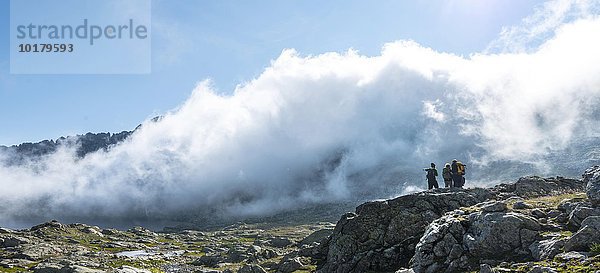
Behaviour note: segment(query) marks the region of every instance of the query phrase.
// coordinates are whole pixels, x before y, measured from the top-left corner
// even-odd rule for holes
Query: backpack
[[[461,162],[460,161],[456,163],[459,176],[460,175],[464,175],[465,173],[465,165]]]

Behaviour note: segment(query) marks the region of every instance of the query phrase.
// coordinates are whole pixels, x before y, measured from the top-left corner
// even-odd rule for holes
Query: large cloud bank
[[[302,204],[334,201],[379,194],[396,194],[424,186],[422,168],[432,161],[440,165],[456,157],[468,163],[471,171],[469,180],[484,183],[499,175],[511,177],[505,166],[528,166],[542,174],[574,164],[569,158],[588,161],[599,160],[598,154],[577,150],[590,148],[582,144],[596,141],[600,136],[600,17],[588,12],[575,18],[569,17],[554,25],[550,34],[532,50],[505,50],[520,29],[507,29],[496,43],[506,43],[501,52],[476,54],[466,57],[442,53],[410,41],[401,41],[385,44],[379,56],[364,56],[354,51],[305,57],[293,50],[286,50],[257,78],[238,86],[232,95],[221,95],[211,87],[210,80],[200,83],[186,102],[156,122],[146,122],[131,138],[107,152],[101,151],[76,160],[71,149],[65,148],[39,162],[26,165],[0,167],[0,188],[4,189],[0,203],[0,224],[15,220],[46,218],[73,219],[116,219],[123,218],[174,219],[180,212],[217,213],[223,215],[254,215],[286,209]],[[549,4],[537,13],[551,12],[553,6]],[[581,1],[573,4],[573,8],[592,4]],[[582,151],[585,157],[569,155]]]

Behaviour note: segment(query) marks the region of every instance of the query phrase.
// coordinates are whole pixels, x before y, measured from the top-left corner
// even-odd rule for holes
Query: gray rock
[[[571,252],[561,253],[555,256],[555,259],[559,261],[570,261],[574,260],[578,261],[585,260],[588,256],[587,257],[586,253],[573,251],[569,251]]]
[[[534,209],[530,211],[531,215],[534,217],[539,219],[540,218],[544,218],[546,217],[546,213],[539,209]]]
[[[480,265],[480,269],[479,273],[494,273],[494,271],[492,267],[490,265],[486,264],[482,264]]]
[[[303,246],[312,244],[313,243],[320,243],[325,240],[331,235],[333,234],[333,229],[321,229],[312,233],[303,239],[299,244],[299,246]]]
[[[10,229],[0,227],[0,234],[9,234],[15,232]]]
[[[32,269],[34,273],[59,273],[63,266],[58,264],[50,263],[41,263],[32,268]]]
[[[496,196],[488,189],[471,189],[461,190],[445,188],[434,191],[418,193],[399,197],[392,200],[367,202],[357,207],[356,212],[344,214],[337,224],[332,234],[327,241],[323,243],[322,250],[326,260],[321,270],[323,272],[356,272],[379,271],[395,271],[402,267],[408,268],[408,262],[414,254],[415,247],[429,224],[446,212],[455,210],[461,207],[468,207],[488,200]],[[448,249],[446,248],[436,250],[444,252]]]
[[[555,256],[560,253],[566,242],[566,238],[560,238],[552,238],[547,240],[543,240],[538,242],[534,242],[530,247],[531,252],[534,259],[538,261],[543,260],[551,259]]]
[[[259,265],[253,264],[249,264],[251,265],[245,265],[238,270],[237,273],[266,273],[268,272]]]
[[[502,202],[490,202],[490,203],[483,205],[481,208],[483,212],[502,212],[507,211],[507,207],[506,203]]]
[[[192,262],[192,265],[201,266],[215,267],[220,263],[224,262],[225,259],[223,257],[216,255],[213,256],[209,255],[205,255],[207,256],[202,256],[198,258]]]
[[[43,263],[36,265],[33,269],[33,273],[100,273],[105,271],[93,269],[77,265],[65,265],[53,263]],[[137,271],[135,272],[120,272],[123,273],[146,273],[150,271]]]
[[[556,210],[551,210],[547,213],[547,217],[554,218],[558,217],[561,213],[560,211]]]
[[[16,247],[23,244],[29,244],[30,242],[30,240],[26,239],[26,238],[14,236],[9,236],[11,237],[1,238],[0,239],[0,247],[3,248],[12,247]]]
[[[301,268],[303,265],[299,258],[297,257],[295,258],[282,260],[278,267],[278,271],[276,272],[285,273],[291,273]]]
[[[488,263],[496,264],[504,260],[520,260],[533,258],[529,248],[539,237],[538,233],[541,227],[535,219],[522,214],[510,212],[479,212],[468,215],[468,219],[450,213],[431,223],[417,245],[414,256],[411,262],[411,267],[417,272],[452,272],[473,270],[483,263]]]
[[[271,246],[279,248],[283,248],[293,244],[294,242],[287,238],[281,237],[277,237],[279,238],[270,238],[268,241],[268,242]]]
[[[145,269],[141,269],[129,266],[126,266],[124,265],[115,270],[115,273],[151,273],[151,271]]]
[[[89,234],[95,235],[99,237],[104,237],[104,235],[98,227],[94,226],[90,226],[83,228],[83,230],[82,231]]]
[[[527,203],[523,201],[518,201],[513,204],[513,209],[527,209],[532,208],[530,207],[532,206]]]
[[[575,231],[579,229],[583,220],[591,216],[600,216],[600,208],[594,208],[587,206],[583,204],[580,204],[570,213],[569,218],[567,224],[567,226],[570,230]]]
[[[228,249],[226,262],[238,263],[243,261],[248,260],[252,262],[256,262],[261,258],[261,248],[258,246],[254,246],[246,247],[241,245]]]
[[[583,175],[583,182],[586,183],[586,193],[592,205],[596,206],[600,206],[600,166],[595,166],[586,170]]]
[[[200,269],[198,270],[197,270],[193,273],[222,273],[221,271],[210,269]],[[230,270],[229,272],[231,272]]]
[[[102,234],[111,236],[112,235],[119,235],[121,232],[115,229],[103,229],[101,232]]]
[[[154,232],[152,231],[142,227],[140,227],[138,226],[128,230],[128,232],[130,232],[138,236],[150,237],[154,238],[153,237],[159,236]]]
[[[567,214],[570,214],[576,207],[580,205],[585,204],[585,199],[583,198],[573,198],[571,199],[565,199],[561,201],[557,207],[558,210],[563,212]]]
[[[588,251],[591,245],[595,243],[600,243],[600,216],[590,216],[585,219],[581,224],[581,228],[566,241],[565,248],[566,251]]]
[[[532,268],[531,269],[528,273],[558,273],[557,271],[552,268],[548,267],[545,267],[537,265]]]
[[[28,245],[30,244],[20,246],[20,250],[12,256],[13,258],[30,260],[33,261],[38,261],[51,256],[56,256],[64,253],[65,250],[55,245],[47,243],[41,243],[33,245],[35,244]]]
[[[105,272],[105,271],[93,269],[77,265],[72,265],[68,266],[63,266],[65,267],[61,268],[60,273],[98,273]],[[138,271],[138,273],[142,273],[140,272]]]
[[[34,231],[46,228],[52,228],[64,230],[65,229],[64,225],[60,223],[56,220],[51,220],[51,221],[38,225],[34,226],[29,230]]]
[[[585,184],[582,180],[567,179],[559,177],[553,178],[544,178],[536,176],[521,177],[516,183],[496,185],[493,189],[501,195],[508,193],[522,197],[536,197],[551,194],[560,194],[566,192],[577,191],[581,191],[585,188]]]

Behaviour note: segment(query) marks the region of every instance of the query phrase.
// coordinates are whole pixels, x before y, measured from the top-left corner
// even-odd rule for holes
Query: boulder
[[[312,233],[306,237],[301,241],[300,240],[299,246],[311,245],[313,243],[320,243],[325,240],[333,233],[333,229],[321,229]]]
[[[555,258],[556,260],[565,262],[572,261],[582,261],[589,257],[588,256],[587,254],[583,252],[569,251],[569,252],[557,254]]]
[[[55,256],[63,254],[66,251],[59,246],[53,244],[47,243],[42,243],[38,244],[29,244],[20,246],[20,250],[12,256],[13,258],[30,260],[31,261],[38,261],[51,256]]]
[[[137,226],[136,227],[129,229],[128,232],[130,232],[138,236],[155,238],[154,237],[158,236],[156,233],[143,227]]]
[[[430,224],[425,233],[416,246],[415,255],[411,261],[411,266],[415,272],[450,272],[476,270],[480,264],[496,264],[506,260],[513,260],[518,261],[531,259],[532,255],[529,249],[532,244],[538,240],[538,234],[541,228],[536,219],[522,214],[510,212],[476,212],[465,217],[458,214],[450,213]]]
[[[151,273],[151,271],[144,269],[134,268],[136,267],[126,266],[124,265],[115,270],[115,273]]]
[[[71,265],[69,266],[63,266],[65,267],[61,268],[60,273],[100,273],[105,272],[105,271],[88,268],[83,266],[75,265]],[[138,273],[142,273],[144,272],[139,272],[138,270]]]
[[[223,273],[224,271],[223,272],[218,270],[208,269],[199,269],[193,272],[196,273]],[[231,272],[230,270],[229,272]]]
[[[31,241],[25,238],[14,236],[9,236],[11,237],[1,238],[0,239],[0,248],[15,247],[19,246],[20,245],[27,244],[31,243],[29,242]]]
[[[60,271],[63,266],[58,264],[52,263],[41,263],[32,268],[32,271],[35,273],[60,273]]]
[[[267,273],[267,271],[259,265],[253,264],[248,264],[250,265],[245,265],[238,270],[237,273]]]
[[[278,267],[278,271],[276,272],[285,273],[291,273],[301,268],[303,265],[299,258],[297,257],[295,258],[282,260]]]
[[[395,271],[402,267],[408,267],[408,262],[414,254],[415,247],[428,225],[446,212],[463,207],[472,206],[490,199],[495,196],[492,191],[485,189],[463,189],[445,188],[432,191],[422,192],[404,196],[389,200],[368,202],[359,206],[354,213],[347,213],[340,218],[332,234],[322,247],[326,259],[320,270],[324,272],[355,272],[378,271]]]
[[[590,216],[583,220],[581,224],[581,228],[566,241],[565,248],[566,251],[588,251],[591,245],[595,243],[600,243],[600,216]]]
[[[585,203],[583,198],[575,198],[571,199],[565,199],[561,201],[557,207],[558,210],[563,212],[567,214],[569,214],[578,206],[585,204]]]
[[[600,206],[600,166],[595,166],[586,170],[583,175],[583,182],[586,183],[586,193],[591,203],[596,207]]]
[[[225,259],[223,257],[216,255],[215,256],[209,255],[205,255],[207,256],[202,256],[198,258],[192,262],[192,265],[200,266],[215,267],[220,263],[224,262]]]
[[[75,265],[64,265],[53,263],[41,263],[32,268],[34,273],[100,273],[105,271],[103,271],[89,268],[81,266]],[[119,272],[122,273],[147,273],[145,272],[135,271],[137,272]]]
[[[548,267],[541,266],[537,265],[536,265],[531,268],[531,270],[527,273],[558,273],[555,269]]]
[[[577,231],[581,226],[583,220],[591,216],[600,216],[600,208],[593,208],[583,203],[578,205],[575,209],[573,209],[569,215],[567,226],[571,231]]]
[[[0,227],[0,234],[9,234],[15,232],[10,229]]]
[[[278,237],[276,238],[272,238],[268,239],[268,242],[271,246],[279,248],[283,248],[293,244],[294,242],[287,238],[283,237]]]
[[[486,203],[485,202],[482,206],[481,204],[481,210],[484,212],[502,212],[507,211],[507,204],[503,202],[494,201]]]
[[[530,207],[532,206],[527,203],[523,201],[518,201],[513,204],[513,209],[527,209],[532,208]]]
[[[543,211],[539,209],[532,209],[530,212],[532,216],[539,219],[539,218],[543,218],[547,217],[546,213]]]
[[[117,235],[121,234],[121,232],[115,229],[114,229],[108,228],[110,229],[104,229],[100,232],[104,235],[109,235],[109,236],[113,235]]]
[[[46,228],[52,228],[64,230],[65,228],[63,224],[62,224],[56,220],[51,220],[51,221],[38,225],[35,226],[30,229],[31,231],[35,231]]]
[[[238,263],[246,260],[250,262],[257,262],[263,258],[263,251],[261,247],[253,245],[248,247],[242,245],[238,245],[229,249],[226,254],[227,256],[227,262]]]
[[[487,264],[481,264],[480,267],[479,273],[494,273],[494,272],[491,266]]]
[[[534,259],[538,261],[543,260],[551,259],[555,256],[560,253],[566,242],[566,238],[561,238],[555,237],[557,238],[553,238],[533,243],[530,247],[531,252]]]

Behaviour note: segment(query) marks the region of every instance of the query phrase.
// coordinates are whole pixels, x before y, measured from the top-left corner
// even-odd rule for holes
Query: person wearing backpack
[[[465,172],[465,165],[461,162],[456,159],[454,159],[451,166],[452,174],[453,185],[454,187],[458,187],[460,188],[464,186],[465,182],[464,176]]]
[[[446,187],[453,187],[452,178],[452,171],[450,163],[446,163],[444,169],[443,167],[442,176],[444,180],[445,186]]]
[[[435,164],[433,163],[431,163],[431,167],[423,170],[427,172],[427,173],[426,177],[428,182],[428,189],[436,188],[440,188],[439,187],[436,177],[438,176],[438,172],[435,168]]]

